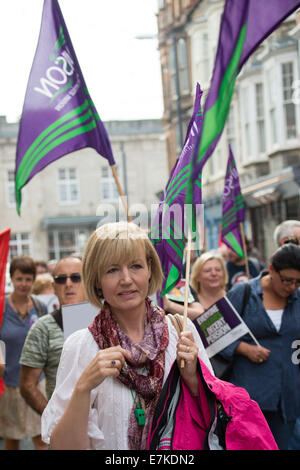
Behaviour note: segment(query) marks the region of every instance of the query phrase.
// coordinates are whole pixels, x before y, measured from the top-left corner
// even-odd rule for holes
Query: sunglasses
[[[283,244],[286,244],[291,243],[296,245],[300,245],[300,238],[294,237],[290,237],[284,241]]]
[[[290,285],[295,284],[296,287],[300,287],[300,279],[297,279],[285,278],[278,273],[278,274],[283,285],[288,286],[292,286]]]
[[[61,285],[66,284],[68,277],[73,283],[77,283],[81,282],[81,275],[78,273],[73,273],[69,276],[68,276],[64,274],[59,275],[54,277],[54,280],[56,284],[60,284]]]

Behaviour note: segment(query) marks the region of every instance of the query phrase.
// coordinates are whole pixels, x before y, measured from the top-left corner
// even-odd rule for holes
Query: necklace
[[[27,298],[26,303],[26,309],[25,313],[20,312],[20,311],[16,306],[15,302],[13,300],[12,295],[10,295],[10,301],[17,315],[23,320],[26,318],[29,312],[29,304],[30,300],[28,296]]]
[[[141,405],[140,397],[138,397],[138,402],[137,404],[136,398],[133,393],[131,389],[130,390],[131,394],[133,399],[136,406],[136,408],[134,412],[135,417],[137,420],[139,426],[144,426],[145,424],[145,412]]]

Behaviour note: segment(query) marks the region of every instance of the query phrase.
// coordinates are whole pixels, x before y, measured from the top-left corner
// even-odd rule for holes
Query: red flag
[[[5,286],[6,268],[9,248],[10,234],[10,228],[0,233],[0,327],[1,327],[3,315],[5,299]],[[0,397],[4,389],[4,385],[3,380],[4,379],[0,378]]]
[[[0,233],[0,328],[2,321],[4,306],[5,294],[5,286],[6,268],[9,248],[10,234],[10,228],[9,228]]]

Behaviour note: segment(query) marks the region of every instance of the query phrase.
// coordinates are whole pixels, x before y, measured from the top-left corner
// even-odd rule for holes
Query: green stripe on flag
[[[227,240],[227,241],[232,247],[235,252],[242,258],[244,258],[244,254],[243,250],[234,234],[231,232],[230,232],[223,237]]]
[[[173,190],[171,194],[168,194],[166,200],[165,198],[165,202],[164,213],[167,208],[165,207],[168,206],[169,206],[177,196],[179,193],[183,191],[187,184],[188,179],[188,175],[184,175]],[[177,185],[181,184],[180,185],[180,186]]]
[[[200,190],[202,186],[201,185],[201,181],[197,180],[195,180],[194,184],[200,188]]]
[[[63,126],[59,127],[56,131],[51,133],[37,148],[31,155],[27,165],[23,170],[23,171],[20,175],[18,168],[18,173],[19,185],[24,185],[27,179],[35,165],[40,161],[42,152],[43,150],[48,144],[59,136],[63,134],[67,131],[84,123],[91,118],[93,118],[93,113],[89,108],[88,111],[84,114],[69,122]],[[45,154],[43,152],[43,157]]]
[[[40,134],[37,137],[30,146],[24,155],[17,170],[20,175],[24,169],[27,165],[31,158],[31,156],[43,140],[56,129],[66,122],[72,119],[88,109],[89,103],[87,99],[83,104],[75,109],[69,112],[54,122],[49,126]]]
[[[174,199],[179,192],[184,189],[185,186],[188,179],[188,173],[189,169],[187,165],[177,176],[172,183],[167,189],[165,201],[165,204],[171,205],[170,204]]]
[[[236,213],[240,210],[244,208],[244,206],[243,204],[239,206],[235,206],[234,209],[229,212],[225,214],[224,215],[222,219],[222,225],[225,225],[226,223],[226,226],[230,223],[235,220],[236,216]]]
[[[169,193],[172,189],[176,183],[186,171],[188,171],[189,168],[187,167],[190,165],[186,165],[186,166],[182,168],[180,172],[176,175],[176,177],[170,181],[169,185],[166,189],[166,193]]]
[[[50,102],[51,104],[55,99],[56,97],[70,88],[71,88],[71,87],[73,83],[73,77],[70,78],[70,79],[65,86],[66,87],[64,87],[59,90],[51,97]]]
[[[236,79],[238,72],[238,65],[242,53],[246,35],[247,26],[245,24],[241,29],[239,37],[233,55],[224,75],[220,85],[218,97],[213,106],[204,113],[203,128],[202,127],[201,139],[197,160],[199,163],[205,155],[208,149],[217,136],[220,134],[223,128],[227,117]]]
[[[77,136],[85,133],[95,129],[96,125],[95,119],[93,121],[85,125],[75,129],[72,131],[58,138],[51,143],[43,150],[39,156],[39,160],[43,158],[46,154],[52,150],[57,146]],[[21,189],[25,183],[21,184],[16,174],[16,192],[17,210],[20,215],[21,197]],[[32,169],[30,168],[29,175]],[[35,164],[32,165],[35,166]]]
[[[168,243],[181,259],[183,258],[184,247],[184,243],[180,240],[177,239],[176,242],[174,240],[171,236],[170,231],[165,231],[164,234],[164,240]],[[177,242],[179,245],[179,246],[175,243]],[[171,230],[171,226],[169,229]]]
[[[75,129],[69,133],[65,134],[60,137],[56,139],[45,148],[44,149],[40,154],[37,160],[33,162],[32,163],[28,170],[28,176],[36,164],[37,163],[48,153],[56,147],[77,136],[83,134],[92,130],[96,127],[96,124],[94,120],[89,123],[85,125]]]
[[[167,293],[175,287],[179,279],[180,273],[180,271],[173,265],[172,265],[165,283],[165,286],[162,292],[162,296],[166,295]]]

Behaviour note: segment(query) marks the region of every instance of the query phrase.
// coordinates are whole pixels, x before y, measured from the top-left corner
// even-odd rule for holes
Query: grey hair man
[[[277,246],[281,246],[288,242],[292,242],[300,245],[300,220],[285,220],[275,228],[274,235],[274,241]]]

